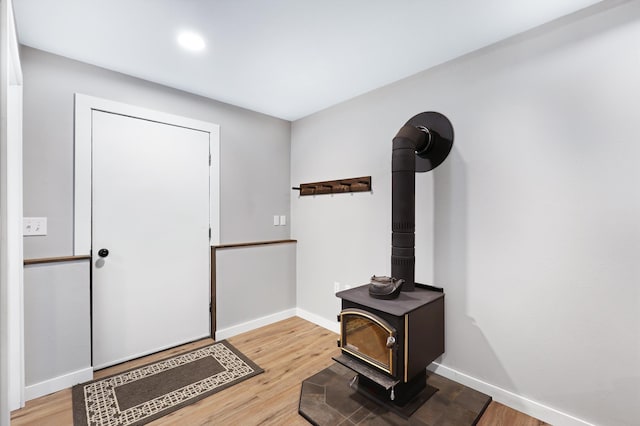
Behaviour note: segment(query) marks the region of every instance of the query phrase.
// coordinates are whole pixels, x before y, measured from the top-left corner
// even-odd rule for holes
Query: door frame
[[[12,1],[0,1],[0,8],[0,106],[0,114],[2,118],[0,125],[0,425],[10,425],[10,411],[23,407],[25,403],[24,321],[23,278],[23,236],[22,232],[23,200],[22,124],[23,120],[23,78]]]
[[[77,256],[91,254],[91,221],[92,161],[92,126],[91,111],[96,110],[112,113],[189,128],[210,133],[210,152],[211,156],[210,177],[210,221],[211,231],[210,245],[218,245],[220,240],[220,199],[220,181],[219,177],[220,165],[220,134],[219,125],[122,103],[82,94],[75,93],[75,142],[74,151],[75,155],[74,192],[74,235],[73,254]]]
[[[220,126],[216,124],[100,98],[75,92],[74,158],[74,231],[73,252],[75,256],[91,255],[92,191],[92,111],[96,110],[111,113],[188,128],[209,133],[209,150],[210,154],[209,187],[210,210],[209,221],[211,229],[210,246],[220,245]],[[215,332],[215,291],[212,286],[211,291],[210,327],[211,337]]]

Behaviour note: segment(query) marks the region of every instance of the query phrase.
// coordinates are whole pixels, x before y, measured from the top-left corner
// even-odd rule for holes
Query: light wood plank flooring
[[[303,380],[332,364],[331,357],[339,353],[336,343],[338,336],[330,331],[299,318],[295,317],[227,339],[232,344],[264,369],[264,373],[236,385],[150,423],[156,425],[309,425],[297,412],[300,387]],[[12,426],[29,425],[72,425],[72,405],[70,388],[27,402],[25,408],[13,412],[11,422]],[[538,426],[544,423],[497,403],[492,402],[480,422],[479,426]],[[95,372],[94,378],[99,378],[170,356],[209,343],[210,338]]]

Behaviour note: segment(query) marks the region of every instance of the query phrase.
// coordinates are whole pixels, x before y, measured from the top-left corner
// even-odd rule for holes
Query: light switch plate
[[[47,217],[23,217],[23,236],[42,236],[47,235]]]
[[[276,226],[280,225],[280,216],[276,215],[274,215],[273,218],[273,225]]]
[[[286,215],[281,215],[280,218],[280,225],[282,226],[286,225]]]

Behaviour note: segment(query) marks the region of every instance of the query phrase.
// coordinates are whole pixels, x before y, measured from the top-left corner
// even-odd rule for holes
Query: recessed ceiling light
[[[178,43],[186,49],[194,51],[199,51],[204,49],[205,45],[204,39],[199,35],[195,33],[191,32],[183,32],[178,35]]]

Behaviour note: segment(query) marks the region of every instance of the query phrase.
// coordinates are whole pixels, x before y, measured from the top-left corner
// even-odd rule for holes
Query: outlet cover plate
[[[23,217],[23,236],[42,236],[47,235],[47,217]]]

